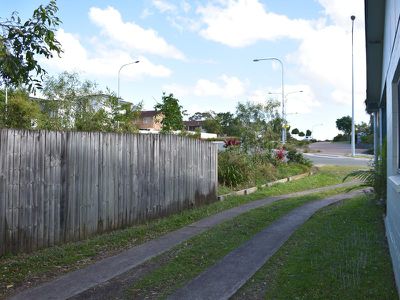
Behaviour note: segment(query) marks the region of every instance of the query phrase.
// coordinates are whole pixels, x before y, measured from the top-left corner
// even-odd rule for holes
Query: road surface
[[[373,156],[368,156],[364,154],[365,149],[356,149],[356,155],[360,154],[364,157],[351,158],[351,145],[347,143],[318,142],[310,144],[309,148],[311,153],[304,153],[305,157],[309,159],[316,165],[338,165],[361,166],[369,166],[372,160]]]
[[[304,153],[304,156],[312,161],[314,165],[328,165],[355,166],[366,167],[370,165],[371,159],[365,158],[354,158],[336,155],[322,154]]]

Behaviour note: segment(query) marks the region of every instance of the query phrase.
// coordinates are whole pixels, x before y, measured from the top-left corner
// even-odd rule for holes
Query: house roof
[[[150,110],[152,111],[141,111],[141,115],[139,116],[144,117],[153,117],[161,113],[154,110]]]
[[[381,0],[365,0],[365,23],[366,45],[366,55],[367,77],[367,85],[366,98],[365,102],[367,111],[369,113],[376,111],[379,107],[384,86],[382,85],[383,49],[383,43],[385,20],[385,1]]]
[[[185,124],[183,125],[190,126],[202,126],[204,123],[204,121],[197,121],[194,120],[190,121],[186,121],[182,122]]]

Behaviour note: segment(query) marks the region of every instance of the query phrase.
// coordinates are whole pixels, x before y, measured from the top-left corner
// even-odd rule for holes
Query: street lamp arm
[[[292,94],[297,93],[303,93],[303,90],[298,90],[300,91],[293,91],[285,94],[285,99],[288,95]]]
[[[285,101],[287,101],[287,96],[291,94],[299,93],[303,93],[304,91],[302,90],[298,90],[300,91],[294,91],[287,93],[284,95]],[[273,95],[274,94],[279,95],[282,93],[268,92],[269,95]]]
[[[119,68],[118,75],[118,99],[120,96],[120,73],[123,68],[129,65],[135,64],[141,62],[138,60],[133,62],[132,62],[125,64],[124,64]]]
[[[133,61],[135,62],[126,63],[128,64],[123,64],[119,69],[118,74],[120,74],[120,71],[126,66],[133,64],[139,63],[139,61]]]

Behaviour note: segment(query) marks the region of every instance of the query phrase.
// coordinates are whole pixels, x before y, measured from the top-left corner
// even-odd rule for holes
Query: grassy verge
[[[247,188],[258,186],[277,180],[300,174],[305,173],[310,171],[310,167],[300,164],[296,163],[284,164],[282,163],[277,166],[267,172],[256,172],[255,176],[254,181],[241,184],[235,187],[231,187],[220,184],[218,188],[218,195],[221,195]]]
[[[31,254],[9,255],[0,258],[0,296],[10,290],[22,284],[46,280],[62,273],[77,269],[103,257],[109,256],[132,246],[137,245],[189,224],[197,220],[235,206],[257,199],[320,187],[340,183],[342,179],[351,169],[339,167],[327,167],[320,170],[317,174],[300,180],[278,185],[260,190],[253,194],[247,196],[231,197],[222,202],[217,202],[210,205],[197,208],[144,224],[106,234],[100,235],[81,242],[71,243],[37,251]]]
[[[326,192],[290,199],[280,201],[268,206],[252,210],[233,219],[225,222],[200,235],[195,237],[187,242],[177,246],[172,250],[162,256],[154,259],[157,261],[165,261],[165,255],[171,260],[166,263],[160,263],[161,267],[143,278],[128,290],[129,298],[150,299],[156,299],[165,297],[215,263],[227,254],[251,238],[257,233],[273,222],[293,209],[302,205],[308,202],[317,200],[344,191],[344,189],[339,189]]]
[[[234,299],[258,299],[262,298],[271,299],[398,299],[394,281],[393,273],[387,247],[382,216],[383,208],[367,196],[361,196],[324,209],[312,217],[305,225],[300,228],[278,252],[236,295]]]
[[[277,179],[283,178],[300,174],[310,171],[311,168],[301,164],[293,163],[291,164],[283,164],[278,166],[277,169],[278,178]]]

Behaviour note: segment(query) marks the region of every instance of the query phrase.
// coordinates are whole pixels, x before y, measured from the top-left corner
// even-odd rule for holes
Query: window
[[[152,122],[152,117],[144,117],[143,119],[143,123],[146,124],[151,124]]]

